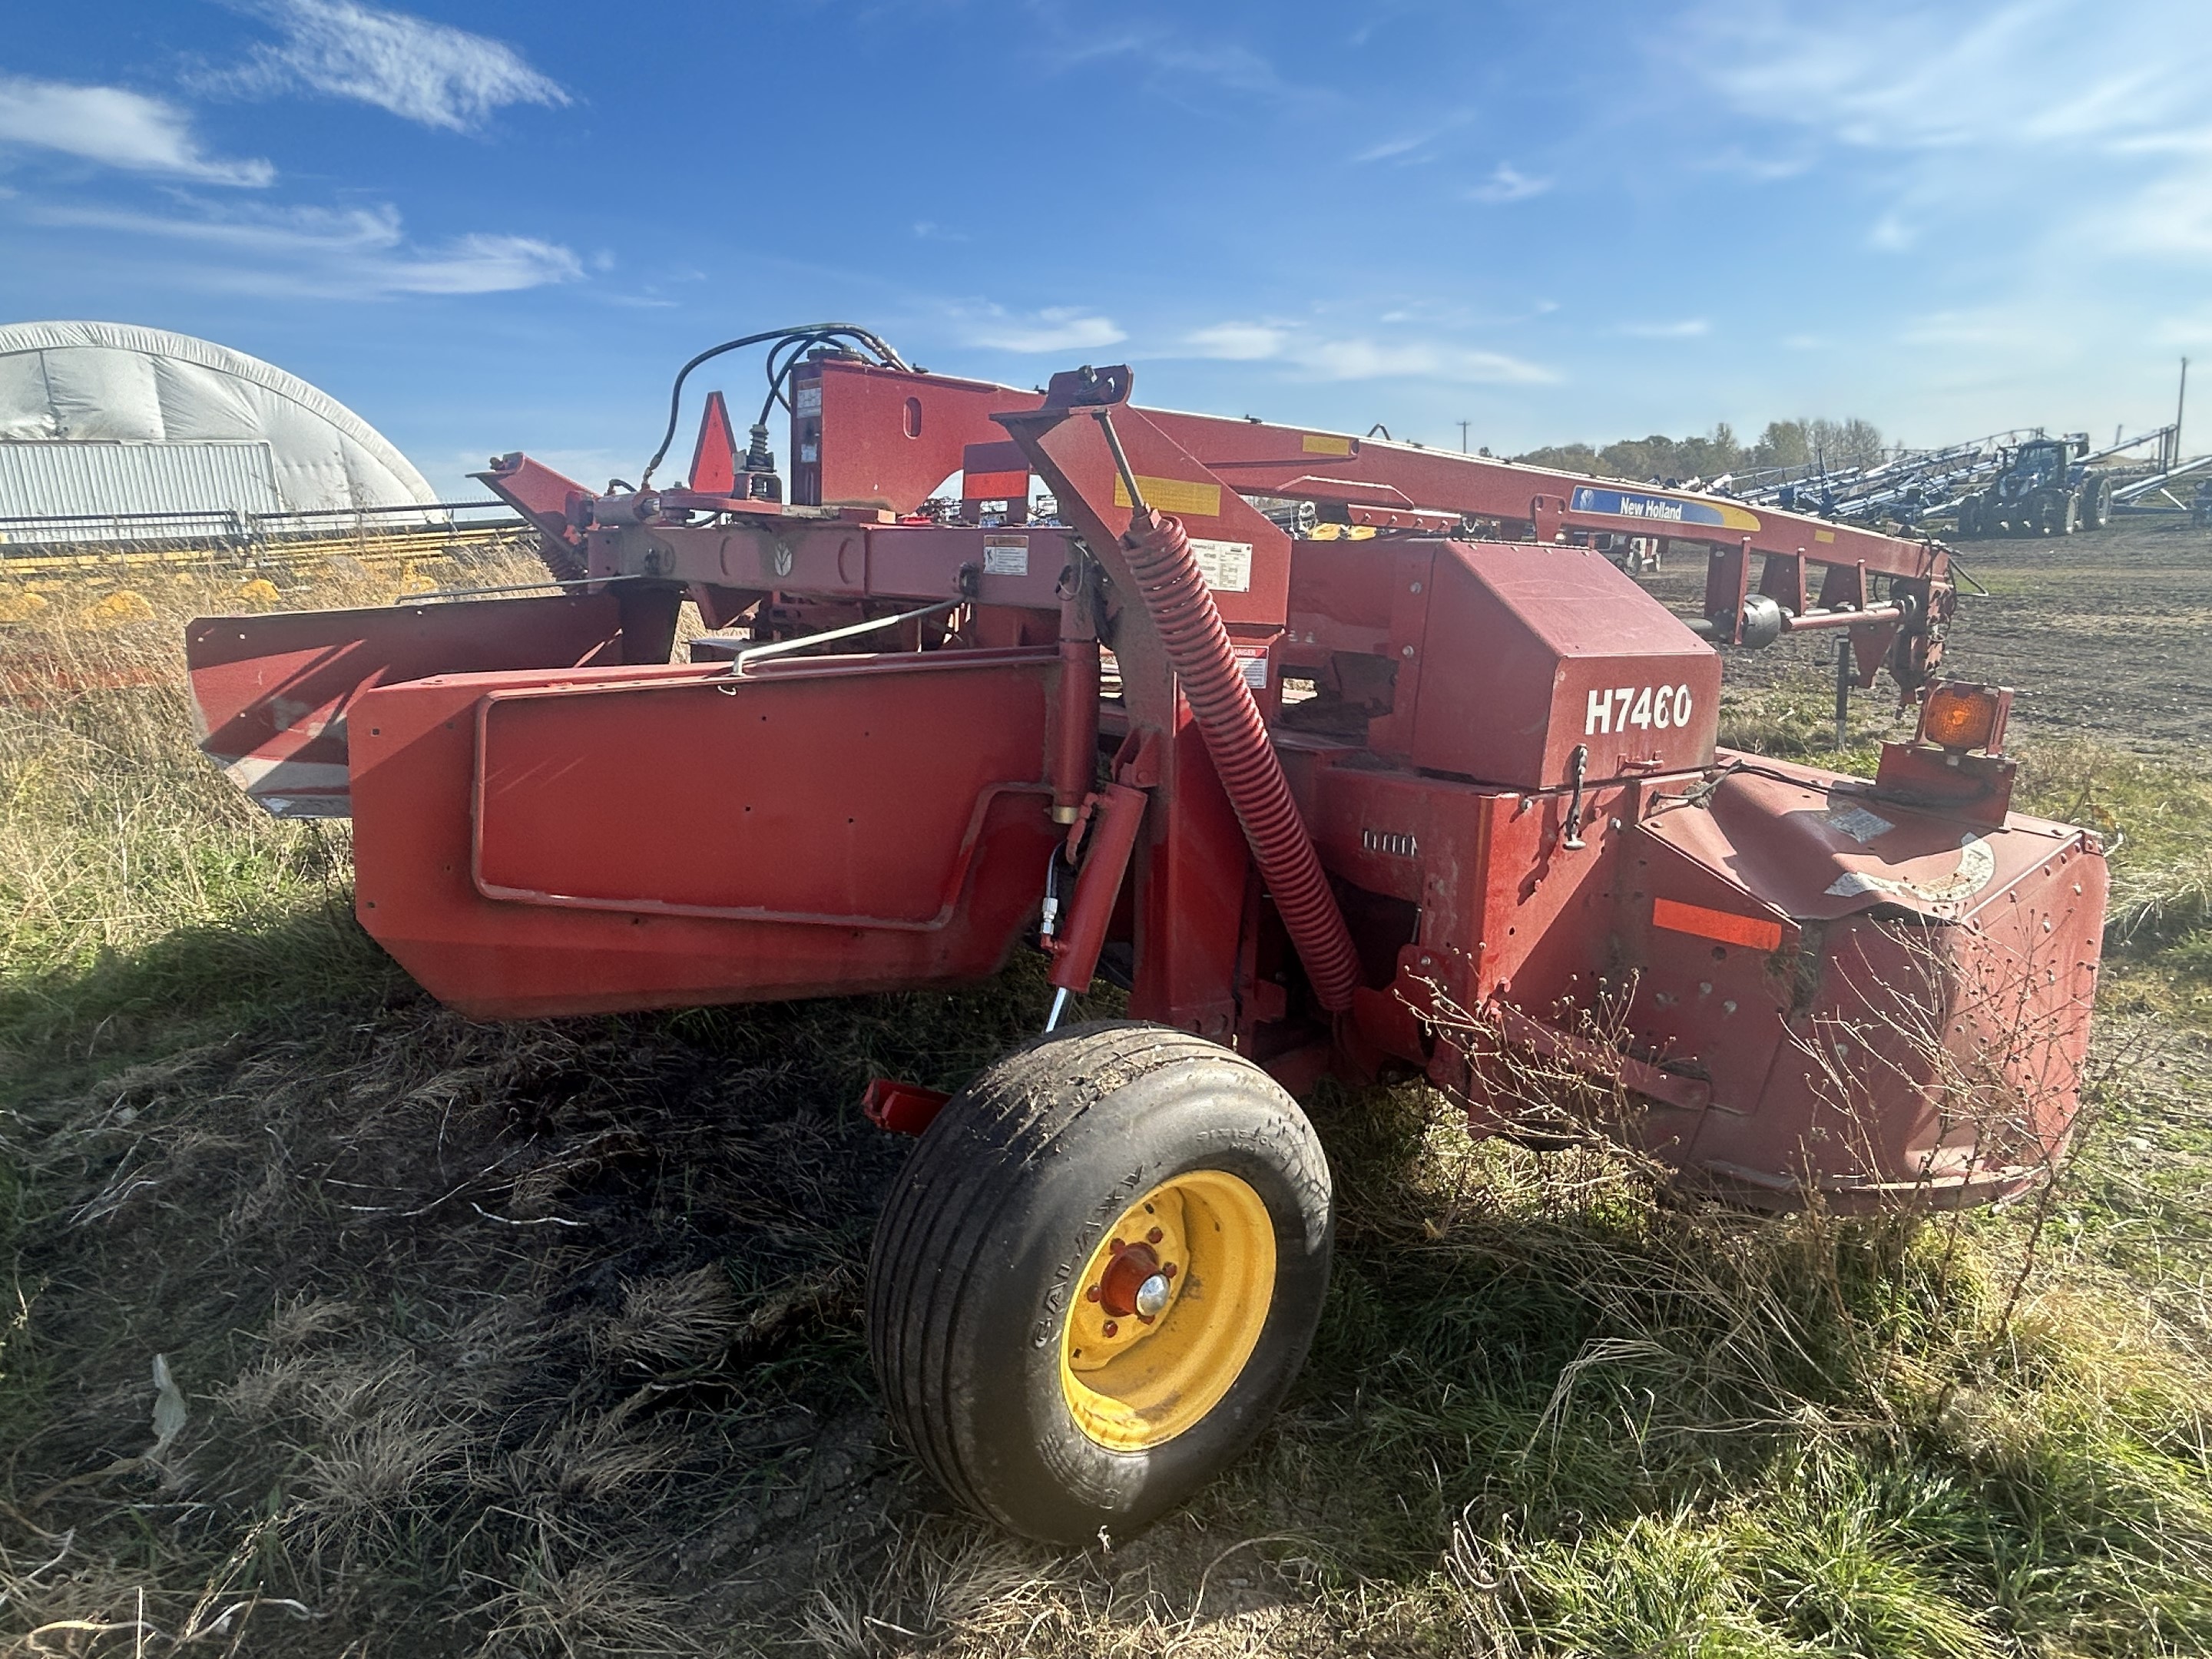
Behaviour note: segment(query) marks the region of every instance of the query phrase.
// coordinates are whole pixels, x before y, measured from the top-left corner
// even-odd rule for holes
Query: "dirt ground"
[[[2212,749],[2212,532],[2191,529],[2181,518],[2123,516],[2106,530],[2054,540],[1994,540],[1963,544],[1960,608],[1947,649],[1948,674],[2014,687],[2013,733],[2025,738],[2078,734],[2149,752]],[[1727,683],[1738,689],[1802,682],[1834,660],[1831,638],[1784,639],[1765,651],[1731,653]],[[1646,580],[1652,591],[1678,610],[1696,611],[1702,598],[1703,568],[1686,559]]]

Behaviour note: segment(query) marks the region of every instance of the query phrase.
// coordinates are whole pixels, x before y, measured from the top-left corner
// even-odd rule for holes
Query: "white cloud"
[[[1545,384],[1559,379],[1553,370],[1499,352],[1452,344],[1436,337],[1380,341],[1363,336],[1326,337],[1284,322],[1264,324],[1230,321],[1196,330],[1183,336],[1180,355],[1229,361],[1273,361],[1307,377],[1329,380],[1414,378],[1461,384]]]
[[[272,22],[285,37],[281,44],[259,46],[243,65],[213,79],[210,84],[242,94],[265,94],[301,88],[369,104],[410,121],[458,132],[479,127],[502,106],[522,104],[558,107],[572,102],[568,94],[504,43],[441,23],[346,0],[260,0],[248,8]]]
[[[1478,112],[1472,109],[1460,109],[1408,135],[1374,143],[1351,156],[1352,165],[1369,165],[1383,162],[1403,166],[1426,164],[1437,159],[1441,142],[1469,125]]]
[[[1403,158],[1421,149],[1429,140],[1425,137],[1418,136],[1388,141],[1374,145],[1354,155],[1351,159],[1355,165],[1364,165]]]
[[[1049,307],[1024,319],[994,310],[988,319],[969,329],[967,342],[980,347],[1019,353],[1046,353],[1081,350],[1115,344],[1127,337],[1126,332],[1109,319],[1068,307]]]
[[[1492,204],[1500,204],[1525,200],[1542,194],[1553,187],[1553,179],[1525,174],[1509,163],[1500,161],[1486,181],[1468,190],[1465,194],[1470,199]]]
[[[1192,355],[1201,357],[1234,361],[1260,361],[1278,356],[1289,337],[1285,330],[1270,325],[1237,322],[1226,322],[1194,331],[1186,336],[1182,343]]]
[[[1711,325],[1707,319],[1697,318],[1666,322],[1626,323],[1619,325],[1619,332],[1631,337],[1652,339],[1684,339],[1701,337],[1710,333]]]
[[[1292,349],[1291,360],[1326,380],[1403,378],[1432,379],[1458,384],[1545,384],[1559,379],[1553,370],[1499,353],[1425,342],[1384,343],[1358,337],[1311,343]]]
[[[171,175],[207,184],[263,187],[274,179],[275,169],[264,160],[227,161],[206,156],[192,133],[187,112],[163,100],[112,87],[64,83],[0,75],[0,143],[44,148],[123,170]]]
[[[1869,232],[1871,246],[1890,251],[1914,246],[1923,225],[1976,217],[2010,222],[2018,238],[2040,244],[2039,268],[2083,266],[2120,253],[2154,252],[2202,260],[2212,248],[2212,42],[2201,0],[2139,0],[2118,9],[2086,0],[1990,0],[1953,8],[1882,0],[1808,22],[1805,10],[1769,0],[1709,0],[1679,38],[1682,61],[1741,112],[1800,131],[1831,146],[1885,158],[1886,173],[1871,182],[1892,198]]]
[[[431,247],[409,242],[398,210],[389,206],[333,211],[313,209],[179,217],[93,208],[45,206],[28,216],[40,222],[167,240],[210,250],[221,261],[192,273],[215,286],[272,295],[356,298],[407,294],[453,295],[507,292],[580,279],[583,264],[569,248],[536,239],[484,233],[466,234]]]
[[[1205,82],[1228,92],[1286,101],[1310,102],[1323,94],[1285,81],[1268,58],[1239,42],[1194,38],[1169,26],[1130,26],[1111,34],[1068,29],[1046,50],[1054,70],[1080,70],[1117,60],[1132,64],[1152,87],[1166,91],[1176,82]]]

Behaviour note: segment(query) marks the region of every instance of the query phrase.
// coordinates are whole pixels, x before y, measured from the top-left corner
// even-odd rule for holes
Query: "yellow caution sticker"
[[[1352,453],[1352,440],[1345,436],[1318,434],[1305,434],[1303,438],[1303,453],[1348,458]]]
[[[1179,515],[1220,516],[1222,487],[1213,483],[1139,476],[1135,481],[1147,505],[1158,510]],[[1133,505],[1124,483],[1117,474],[1114,485],[1114,504],[1127,508]]]
[[[1815,532],[1814,538],[1816,544],[1833,544],[1837,538],[1833,531],[1820,530]]]

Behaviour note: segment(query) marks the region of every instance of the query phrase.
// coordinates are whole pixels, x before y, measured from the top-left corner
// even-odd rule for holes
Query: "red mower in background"
[[[1956,1206],[2016,1193],[2048,1175],[2076,1111],[2105,904],[2106,864],[2093,835],[2011,812],[2004,691],[1936,678],[1954,599],[1946,548],[1694,493],[1594,480],[1388,441],[1138,407],[1127,368],[1060,374],[1040,393],[920,372],[865,330],[825,325],[747,337],[696,358],[677,381],[722,350],[769,347],[769,397],[742,451],[720,393],[711,394],[686,483],[590,490],[516,454],[478,476],[538,526],[558,592],[195,621],[187,648],[209,754],[274,813],[353,817],[360,921],[435,996],[480,1018],[519,1018],[944,987],[989,977],[1024,946],[1051,957],[1044,1032],[951,1097],[887,1081],[870,1090],[871,1115],[921,1136],[880,1220],[870,1282],[870,1341],[894,1421],[951,1493],[1018,1532],[1067,1542],[1139,1523],[1192,1492],[1249,1442],[1301,1364],[1322,1307],[1333,1228],[1328,1166],[1293,1097],[1321,1079],[1425,1078],[1463,1103],[1476,1129],[1552,1139],[1601,1129],[1648,1151],[1692,1191],[1765,1207]],[[1873,781],[1715,749],[1720,654],[1813,629],[1844,630],[1861,685],[1885,669],[1920,710],[1915,740],[1886,745]],[[1677,618],[1606,556],[1613,540],[1658,535],[1706,551],[1705,614]],[[1127,1019],[1059,1028],[1065,1002],[1103,976],[1127,988]],[[776,405],[790,410],[788,487],[767,440]],[[711,631],[670,662],[685,599]]]

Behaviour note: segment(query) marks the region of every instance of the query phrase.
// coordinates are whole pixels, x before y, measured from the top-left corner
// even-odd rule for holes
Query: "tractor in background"
[[[2089,449],[2087,434],[2070,434],[2057,438],[2034,438],[2019,445],[2008,453],[2003,471],[1984,489],[1965,497],[1957,507],[1960,538],[2067,535],[2079,529],[2102,529],[2111,521],[2114,486],[2110,474],[2080,463]]]

